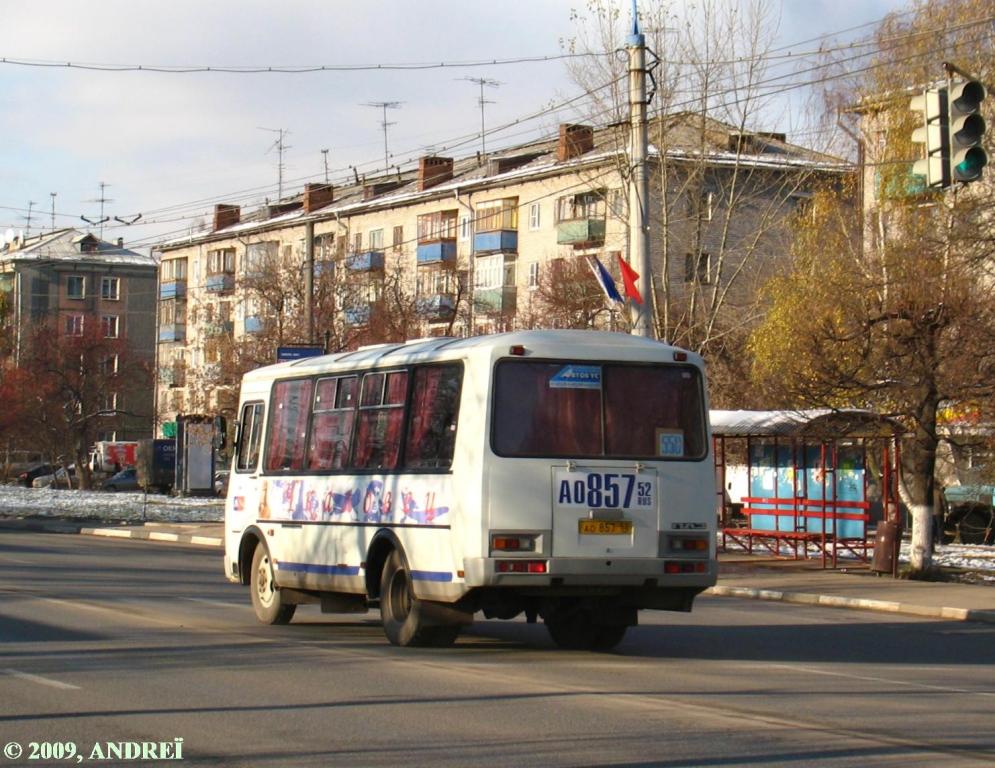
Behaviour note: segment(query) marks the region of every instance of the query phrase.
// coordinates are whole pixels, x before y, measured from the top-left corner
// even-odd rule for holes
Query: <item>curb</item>
[[[223,546],[223,542],[221,538],[188,534],[178,534],[152,530],[135,529],[101,528],[83,527],[79,529],[79,534],[118,538],[126,538],[185,544],[219,548]]]
[[[862,598],[854,598],[832,595],[824,595],[808,593],[784,592],[775,590],[717,585],[706,590],[704,594],[719,596],[783,602],[797,604],[862,610],[956,621],[975,621],[987,623],[995,623],[995,611],[947,607],[937,607]]]

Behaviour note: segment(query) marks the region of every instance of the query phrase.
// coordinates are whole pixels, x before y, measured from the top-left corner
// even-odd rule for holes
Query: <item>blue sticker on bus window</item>
[[[549,381],[549,388],[601,389],[601,366],[575,365],[566,365],[557,372]]]

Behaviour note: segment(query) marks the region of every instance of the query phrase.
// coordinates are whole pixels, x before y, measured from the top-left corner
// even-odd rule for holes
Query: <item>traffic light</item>
[[[948,165],[951,182],[970,182],[979,179],[988,160],[988,155],[982,144],[986,129],[985,121],[980,112],[980,107],[986,96],[986,91],[983,84],[976,80],[968,80],[951,84],[947,101],[947,119],[949,134]]]
[[[922,114],[919,126],[913,130],[911,141],[925,146],[925,158],[914,162],[912,171],[914,175],[924,176],[928,187],[945,187],[950,185],[950,171],[948,151],[949,143],[947,99],[947,88],[931,88],[914,97],[910,105],[911,110]]]

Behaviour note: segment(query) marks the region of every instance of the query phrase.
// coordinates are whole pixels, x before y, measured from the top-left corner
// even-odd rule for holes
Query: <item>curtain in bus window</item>
[[[505,455],[552,456],[595,456],[602,452],[600,377],[596,373],[601,367],[582,363],[502,362],[497,369],[495,379],[494,444],[496,452]],[[571,369],[591,370],[592,376],[585,381],[570,375]]]
[[[605,365],[604,370],[606,441],[606,455],[613,456],[684,458],[699,458],[704,455],[704,419],[697,370],[689,367],[637,366]]]
[[[269,433],[269,450],[266,463],[266,471],[297,471],[303,469],[305,448],[306,429],[311,397],[312,384],[308,379],[299,381],[285,381],[274,383],[273,408],[273,417]]]
[[[454,449],[462,367],[457,365],[418,368],[414,373],[407,441],[405,449],[405,465],[410,468],[447,468],[451,465]]]
[[[372,376],[364,377],[362,398],[364,403],[373,401],[373,392],[380,391],[382,400],[379,407],[360,408],[353,465],[358,468],[393,469],[397,467],[400,450],[401,433],[404,421],[403,403],[407,387],[407,371],[386,373],[386,382],[374,383],[368,388],[367,382]],[[375,374],[381,380],[384,374]]]
[[[311,470],[329,470],[340,469],[348,464],[349,451],[355,414],[354,410],[321,412],[315,414],[312,421],[311,436],[308,454],[307,468]]]

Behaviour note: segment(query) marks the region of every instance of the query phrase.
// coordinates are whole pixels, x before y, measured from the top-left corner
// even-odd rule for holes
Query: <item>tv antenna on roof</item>
[[[283,156],[285,151],[291,147],[284,143],[284,138],[290,131],[281,128],[276,129],[260,127],[257,129],[279,134],[276,140],[267,150],[267,153],[275,148],[278,154],[278,201],[282,199],[283,175],[284,167]]]
[[[389,172],[388,133],[388,127],[397,123],[387,121],[387,109],[399,109],[404,102],[398,101],[383,101],[379,102],[371,102],[365,103],[362,105],[377,108],[383,110],[383,119],[381,123],[384,135],[384,168],[385,174]]]
[[[481,125],[481,155],[486,157],[485,136],[485,126],[484,113],[485,105],[496,103],[484,98],[484,87],[496,88],[504,84],[499,81],[487,78],[464,77],[463,80],[477,84],[480,90],[480,95],[478,101],[480,107]]]

